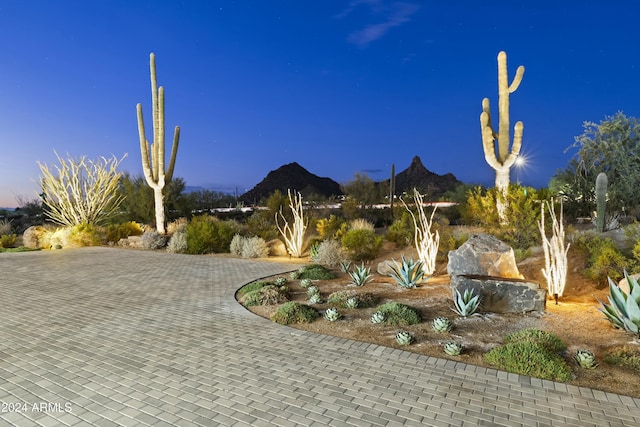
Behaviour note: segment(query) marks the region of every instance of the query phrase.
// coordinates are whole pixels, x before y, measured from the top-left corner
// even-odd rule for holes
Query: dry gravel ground
[[[606,301],[608,291],[605,286],[596,284],[584,278],[581,274],[585,260],[575,251],[570,251],[568,282],[564,294],[557,305],[549,298],[544,314],[517,314],[501,315],[493,313],[481,313],[468,318],[460,318],[450,309],[453,305],[446,268],[446,259],[439,263],[436,275],[416,289],[403,289],[390,278],[375,274],[373,281],[360,288],[349,285],[350,277],[336,269],[337,279],[315,282],[325,300],[333,292],[345,289],[352,289],[377,294],[382,302],[395,301],[409,305],[418,309],[423,319],[423,323],[403,328],[372,324],[369,319],[375,309],[339,309],[344,318],[334,323],[321,318],[309,324],[292,326],[299,329],[397,348],[426,355],[455,360],[475,365],[489,367],[483,358],[483,353],[500,344],[505,335],[524,328],[535,328],[554,333],[569,346],[565,356],[573,370],[574,374],[571,384],[640,398],[640,373],[631,370],[607,365],[602,360],[604,353],[610,348],[624,344],[639,345],[639,341],[633,335],[613,328],[599,311],[597,299]],[[544,285],[544,280],[540,271],[544,263],[543,256],[539,253],[519,263],[520,272],[528,279],[536,280]],[[599,366],[594,370],[580,369],[571,358],[578,349],[588,349],[595,353]],[[371,263],[371,270],[375,271],[378,263],[386,259],[399,259],[402,254],[416,257],[411,247],[400,251],[385,243],[382,255]],[[446,316],[456,325],[451,332],[443,334],[434,332],[431,328],[432,319],[439,316]],[[462,355],[454,357],[447,356],[442,349],[442,344],[453,339],[461,342],[465,349]],[[395,334],[401,328],[413,333],[417,340],[411,346],[399,346],[395,340]],[[294,301],[307,302],[306,290],[299,286],[299,282],[290,280],[288,284]],[[268,318],[278,306],[249,307],[256,314]],[[322,312],[331,305],[325,304],[313,305]]]

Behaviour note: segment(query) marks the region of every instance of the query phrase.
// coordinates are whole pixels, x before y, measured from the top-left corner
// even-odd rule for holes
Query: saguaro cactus
[[[495,184],[498,192],[505,196],[508,190],[510,169],[514,164],[520,152],[523,132],[523,123],[519,120],[514,127],[514,136],[512,145],[510,139],[509,96],[519,87],[525,70],[524,66],[519,66],[516,71],[516,75],[510,85],[508,81],[507,68],[507,54],[502,50],[498,55],[498,86],[499,98],[498,102],[499,124],[498,132],[495,131],[491,123],[490,102],[488,98],[484,98],[482,102],[482,111],[480,118],[483,147],[486,161],[496,172]],[[506,197],[498,198],[498,213],[501,219],[504,219],[505,201]],[[495,143],[497,139],[497,148]]]
[[[606,173],[602,172],[597,175],[596,180],[595,188],[597,208],[596,213],[596,228],[599,233],[603,232],[605,227],[606,207],[606,197],[608,182],[608,178]]]
[[[147,183],[154,191],[155,210],[157,231],[165,235],[165,221],[164,198],[163,190],[166,184],[172,179],[179,140],[180,132],[179,126],[175,126],[173,143],[168,167],[165,172],[165,141],[164,110],[164,88],[157,86],[155,59],[155,55],[150,53],[150,67],[152,102],[153,132],[153,141],[150,145],[146,138],[141,102],[137,104],[137,115],[143,171]]]

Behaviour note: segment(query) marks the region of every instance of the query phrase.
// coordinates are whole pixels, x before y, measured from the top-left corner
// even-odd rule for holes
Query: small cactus
[[[433,319],[432,325],[432,329],[437,332],[442,333],[452,331],[450,330],[454,327],[453,326],[451,322],[448,318],[444,317],[435,317],[437,318]]]
[[[337,309],[332,307],[327,309],[324,314],[324,318],[329,321],[332,322],[339,320],[341,316]]]
[[[312,304],[322,304],[323,302],[322,295],[321,297],[320,293],[315,293],[309,296],[309,302]]]
[[[312,281],[309,279],[302,279],[300,282],[300,286],[305,289],[312,285]]]
[[[359,302],[358,298],[354,296],[355,297],[351,297],[346,300],[345,305],[349,308],[355,309],[356,308],[359,306]]]
[[[290,273],[290,277],[292,280],[296,280],[300,277],[301,273],[299,270],[295,270]]]
[[[284,277],[277,277],[274,282],[275,285],[278,286],[282,286],[286,284],[287,283],[287,279]]]
[[[575,355],[574,359],[579,366],[586,369],[594,369],[598,366],[595,361],[595,355],[591,351],[587,350],[578,350]]]
[[[401,345],[409,345],[413,342],[414,338],[409,332],[400,330],[396,335],[395,338],[397,343]]]
[[[315,294],[319,294],[319,288],[316,286],[309,286],[307,289],[307,294],[309,297]]]
[[[384,313],[379,311],[373,313],[370,319],[372,323],[376,324],[380,324],[384,322],[386,319],[386,317]]]
[[[451,342],[447,342],[444,346],[444,351],[447,355],[454,356],[460,355],[462,351],[462,345],[454,341],[449,341]]]

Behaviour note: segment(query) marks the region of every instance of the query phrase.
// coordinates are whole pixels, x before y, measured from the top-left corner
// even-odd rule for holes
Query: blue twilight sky
[[[166,88],[166,129],[181,125],[182,133],[175,174],[191,185],[246,192],[277,167],[295,160],[312,173],[345,183],[360,171],[377,180],[387,179],[392,162],[400,172],[418,155],[429,170],[442,174],[452,171],[462,182],[492,184],[494,174],[483,158],[479,125],[482,97],[489,97],[497,115],[497,52],[507,51],[510,79],[518,65],[526,65],[523,82],[511,98],[511,121],[524,121],[523,151],[528,163],[518,176],[525,185],[545,186],[557,169],[565,168],[573,152],[563,152],[582,131],[583,121],[600,121],[620,110],[630,116],[640,116],[640,2],[613,0],[465,1],[361,0],[0,0],[0,206],[15,206],[17,196],[32,198],[37,194],[38,161],[55,165],[55,154],[92,157],[129,154],[120,168],[135,175],[141,172],[135,105],[142,102],[150,131],[149,53],[155,51],[159,83]]]

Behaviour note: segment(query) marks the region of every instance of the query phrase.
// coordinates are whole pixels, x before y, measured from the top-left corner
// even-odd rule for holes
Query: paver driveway
[[[261,277],[295,269],[296,265],[207,256],[189,256],[107,248],[89,248],[25,253],[0,254],[0,425],[30,426],[139,425],[257,425],[417,425],[636,426],[640,425],[640,400],[521,376],[332,337],[321,336],[278,325],[247,312],[234,299],[234,291],[245,283]]]

